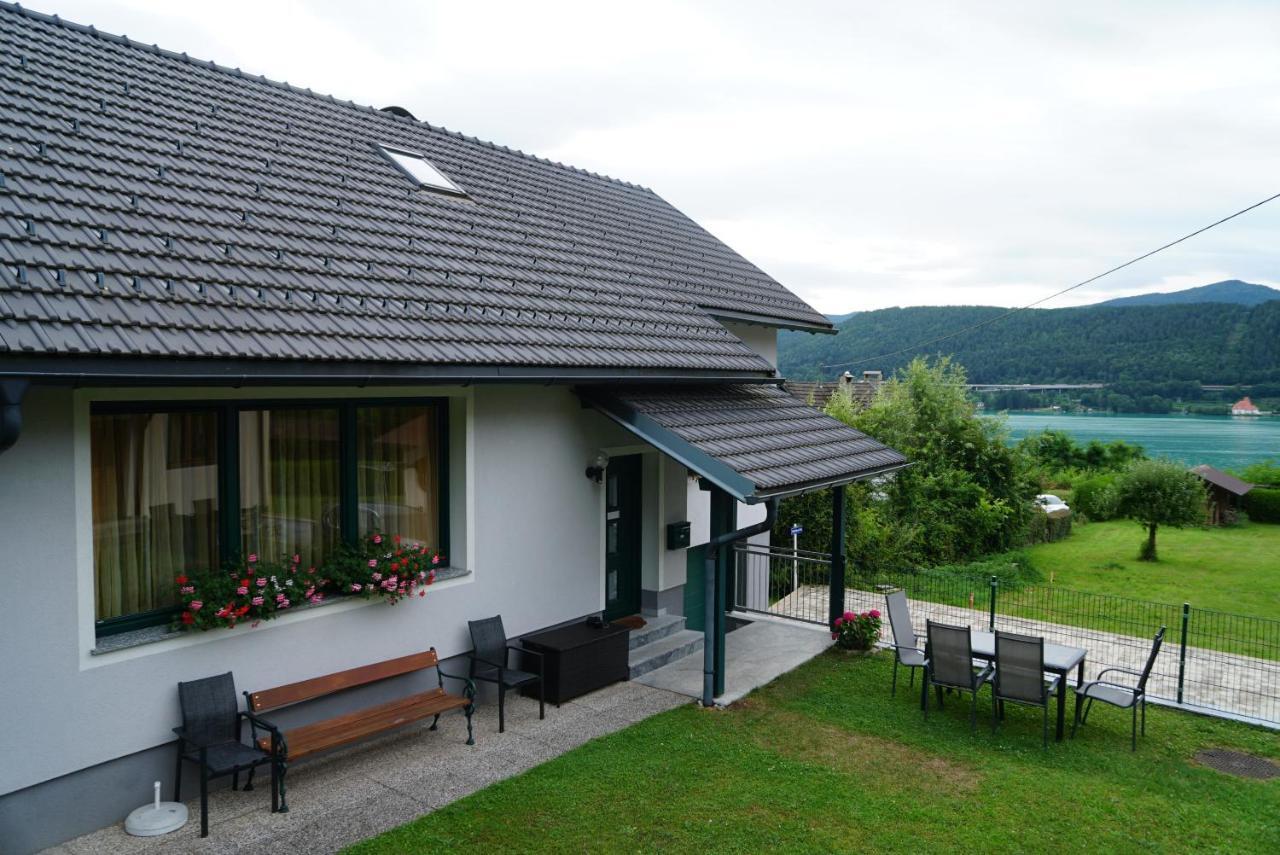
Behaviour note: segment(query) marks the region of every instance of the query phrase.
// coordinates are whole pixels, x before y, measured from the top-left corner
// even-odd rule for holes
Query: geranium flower
[[[370,575],[374,582],[382,580],[382,574],[376,572]]]
[[[378,534],[374,534],[371,541],[375,544],[382,544],[382,537]]]
[[[400,535],[395,535],[393,538],[393,542],[397,545],[401,544],[401,539]]]
[[[189,604],[190,611],[194,612],[200,610],[204,605],[202,601],[198,600],[192,600]]]
[[[187,585],[180,588],[180,593],[185,594],[191,594],[195,592],[194,586]]]
[[[846,611],[843,615],[844,620],[849,621],[855,619],[855,614],[850,611]]]
[[[259,556],[255,553],[252,553],[248,556],[247,560],[249,564],[253,564],[257,562]]]
[[[241,595],[242,596],[248,594],[248,587],[244,585],[238,587],[236,591],[237,595]]]
[[[190,581],[186,575],[178,575],[174,581],[179,585],[185,585]]]
[[[361,591],[363,586],[358,583],[352,583],[349,589],[353,592],[357,592]]]
[[[258,587],[265,587],[268,581],[266,577],[259,577],[257,580]],[[274,578],[271,580],[274,581]]]
[[[181,616],[181,620],[184,625],[190,625],[194,622],[195,618],[192,612],[188,611],[184,611]]]
[[[868,613],[870,617],[877,619],[881,617],[881,613],[877,610],[873,609]]]
[[[378,563],[376,559],[369,559],[368,563],[368,567],[372,568],[376,567]]]
[[[261,596],[256,596],[252,598],[251,603],[254,606],[262,606],[264,602],[264,598]]]
[[[294,554],[292,558],[292,564],[300,564],[301,560],[300,554]]]

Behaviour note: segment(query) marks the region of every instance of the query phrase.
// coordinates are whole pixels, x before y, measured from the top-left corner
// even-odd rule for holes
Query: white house
[[[723,636],[723,605],[703,620],[727,583],[721,550],[712,550],[712,574],[704,575],[700,549],[668,548],[667,524],[690,521],[692,547],[762,520],[778,497],[842,484],[903,466],[902,456],[787,396],[775,368],[777,329],[832,330],[824,317],[649,190],[433,127],[404,113],[355,105],[6,5],[0,8],[0,253],[0,651],[0,850],[24,853],[117,821],[149,795],[149,781],[172,783],[178,682],[233,670],[238,690],[264,688],[436,647],[445,658],[470,649],[465,620],[501,613],[513,635],[597,615],[685,614],[714,647]],[[215,566],[251,553],[314,564],[375,528],[436,547],[448,558],[425,599],[398,607],[339,596],[256,625],[189,633],[173,628],[188,604],[173,581],[188,566]],[[405,681],[345,696],[342,704],[409,688]]]

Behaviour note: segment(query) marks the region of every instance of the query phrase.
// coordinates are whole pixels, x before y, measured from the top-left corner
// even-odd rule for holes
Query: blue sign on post
[[[802,526],[796,524],[791,527],[790,532],[793,536],[801,534],[804,530]]]

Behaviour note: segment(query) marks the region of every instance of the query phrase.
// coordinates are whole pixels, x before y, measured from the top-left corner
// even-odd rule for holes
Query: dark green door
[[[605,617],[610,620],[639,612],[641,583],[640,562],[641,530],[641,458],[638,454],[613,458],[609,461],[605,478],[606,499],[605,520]]]

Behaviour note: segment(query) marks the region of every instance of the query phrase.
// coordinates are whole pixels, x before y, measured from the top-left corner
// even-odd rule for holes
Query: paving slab
[[[465,719],[461,715],[441,718],[437,732],[428,731],[429,723],[421,723],[293,766],[287,776],[289,814],[270,814],[269,775],[260,775],[253,792],[219,790],[210,794],[210,837],[199,839],[199,801],[187,801],[191,818],[183,829],[160,838],[135,838],[126,834],[121,823],[46,850],[46,855],[130,855],[134,853],[214,853],[232,855],[256,853],[321,855],[390,829],[497,782],[519,774],[599,736],[614,732],[652,715],[688,703],[688,698],[659,688],[622,682],[557,707],[548,705],[546,719],[539,720],[537,700],[508,694],[505,733],[498,734],[496,702],[478,705],[473,722],[477,745],[467,747]]]

